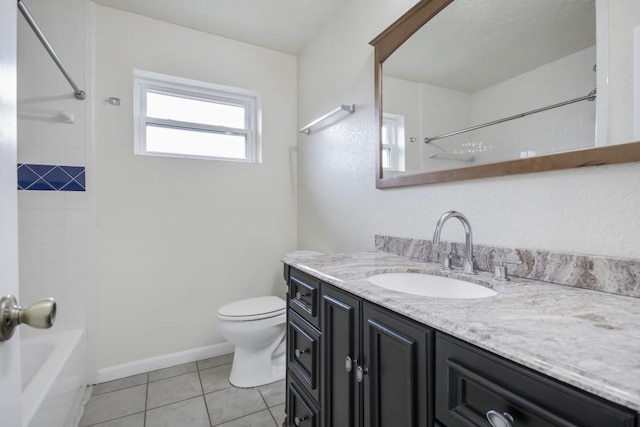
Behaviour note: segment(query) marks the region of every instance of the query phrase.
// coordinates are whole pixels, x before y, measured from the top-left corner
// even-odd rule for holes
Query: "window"
[[[404,171],[405,167],[404,154],[404,116],[393,114],[383,113],[381,138],[382,148],[381,157],[383,169],[394,171]]]
[[[260,162],[259,96],[254,92],[246,90],[136,70],[134,74],[135,130],[135,154],[178,157],[201,158],[249,162]]]

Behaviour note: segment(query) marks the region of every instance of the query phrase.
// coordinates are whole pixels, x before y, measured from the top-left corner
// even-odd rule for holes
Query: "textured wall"
[[[636,163],[458,182],[398,189],[375,190],[374,167],[377,148],[374,105],[373,48],[367,43],[412,5],[410,1],[355,0],[348,3],[335,19],[300,55],[298,80],[299,124],[303,124],[342,103],[356,103],[357,112],[309,136],[300,135],[298,140],[299,200],[299,246],[332,252],[373,249],[375,234],[420,238],[430,238],[437,220],[444,211],[458,210],[467,215],[473,227],[476,242],[492,245],[638,258],[640,254],[640,228],[637,224],[640,200],[636,192],[640,185],[640,164]],[[452,223],[444,229],[443,240],[463,241],[463,231],[460,225]]]
[[[241,298],[283,293],[280,258],[295,247],[296,221],[294,181],[291,152],[295,143],[296,57],[99,6],[96,15],[96,129],[96,167],[99,273],[98,296],[99,368],[224,342],[217,332],[216,311],[221,305]],[[258,91],[262,94],[263,146],[263,164],[256,164],[134,155],[132,101],[134,68]],[[109,97],[120,97],[123,105],[117,107],[103,102]]]

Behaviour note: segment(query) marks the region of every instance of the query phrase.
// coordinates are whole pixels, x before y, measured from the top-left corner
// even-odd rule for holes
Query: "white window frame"
[[[261,101],[260,94],[250,90],[204,82],[140,70],[134,70],[134,154],[167,157],[208,159],[237,162],[261,163]],[[245,158],[235,158],[188,154],[179,152],[171,153],[148,151],[146,144],[146,130],[147,124],[175,129],[211,133],[220,133],[236,135],[244,135],[246,139],[246,152]],[[147,116],[146,95],[149,92],[189,99],[246,107],[245,128],[232,128],[185,121],[170,120],[155,118]]]
[[[405,154],[404,149],[405,127],[405,119],[403,115],[383,113],[382,128],[382,132],[386,133],[387,144],[382,144],[382,150],[388,153],[389,164],[386,166],[382,165],[384,170],[397,171],[405,171]]]

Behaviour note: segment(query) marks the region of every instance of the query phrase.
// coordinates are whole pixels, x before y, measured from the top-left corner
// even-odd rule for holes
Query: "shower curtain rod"
[[[47,51],[62,73],[73,89],[75,98],[81,100],[86,99],[86,93],[78,87],[70,76],[68,72],[51,45],[48,41],[24,3],[20,0],[17,1],[18,8],[25,19]]]
[[[585,100],[592,101],[596,100],[596,88],[588,94],[588,95],[570,100],[533,110],[501,119],[467,128],[457,131],[433,137],[426,137],[423,142],[427,144],[432,141],[445,138],[467,132],[501,123],[545,111],[551,109],[567,105]]]

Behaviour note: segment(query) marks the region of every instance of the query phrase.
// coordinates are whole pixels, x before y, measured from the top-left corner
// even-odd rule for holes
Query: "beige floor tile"
[[[145,410],[146,385],[140,385],[134,387],[102,394],[92,397],[86,405],[84,414],[80,422],[80,426],[87,426],[128,416]]]
[[[148,379],[148,375],[149,374],[145,373],[103,383],[97,385],[93,387],[92,396],[123,389],[139,385],[146,384]]]
[[[144,412],[140,413],[110,421],[104,423],[96,424],[90,427],[144,427],[145,416]]]
[[[197,367],[196,362],[192,362],[184,364],[178,365],[155,371],[149,372],[149,382],[156,381],[189,373],[197,371]]]
[[[147,409],[150,409],[169,404],[184,400],[201,395],[202,391],[199,377],[197,372],[194,372],[149,383],[148,387],[147,405]]]
[[[285,403],[285,380],[280,380],[280,381],[262,386],[258,387],[258,389],[269,407],[276,406]]]
[[[207,406],[212,424],[215,425],[230,421],[235,419],[267,409],[266,405],[257,389],[228,388],[224,390],[205,395]]]
[[[233,353],[224,355],[211,358],[198,361],[197,364],[200,370],[219,366],[227,364],[231,364],[233,359]]]
[[[218,425],[220,427],[275,427],[276,425],[273,418],[268,410],[265,410],[260,412],[253,414],[234,420]]]
[[[207,369],[200,369],[200,376],[205,395],[206,394],[228,388],[232,386],[229,382],[229,378],[231,367],[231,365],[224,365]]]
[[[150,410],[147,413],[146,427],[210,427],[209,420],[203,396],[190,399]]]
[[[286,414],[285,413],[285,404],[280,405],[269,408],[270,411],[272,415],[275,420],[278,427],[282,426],[284,422]]]

